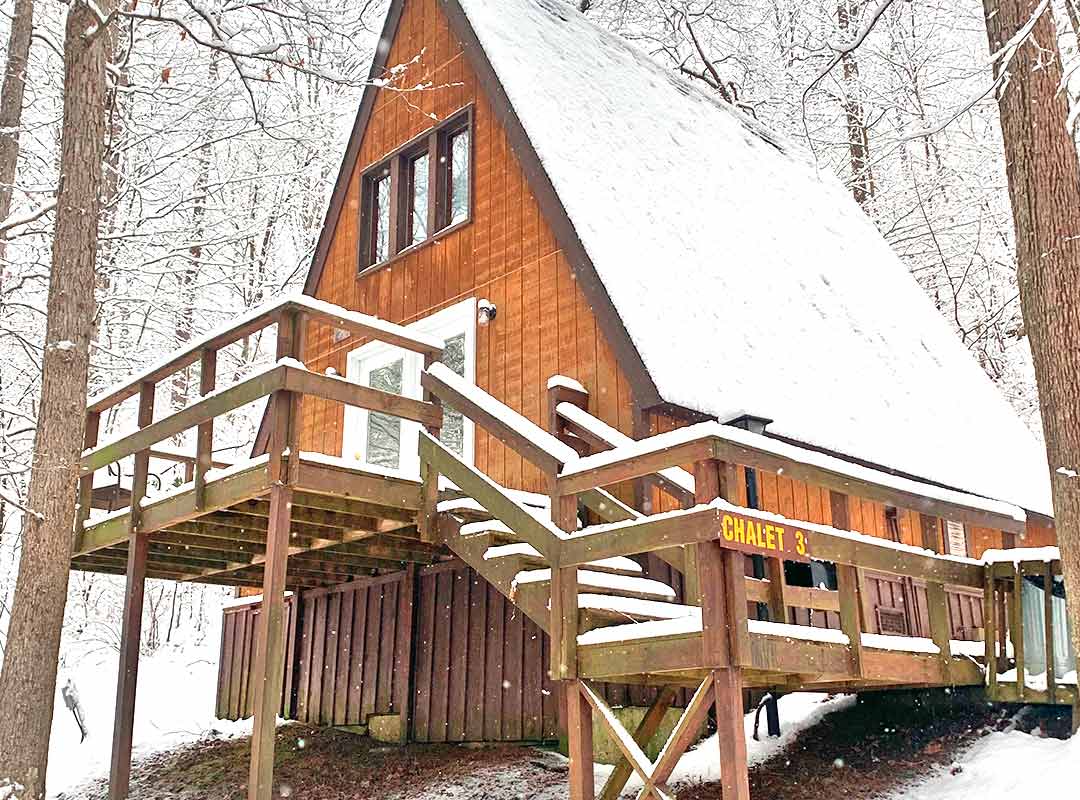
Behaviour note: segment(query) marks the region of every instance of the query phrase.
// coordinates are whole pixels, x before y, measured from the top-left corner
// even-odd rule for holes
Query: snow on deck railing
[[[423,352],[440,353],[446,344],[443,339],[368,315],[353,311],[303,294],[293,293],[253,308],[191,341],[182,350],[164,356],[135,374],[126,378],[122,384],[116,385],[95,394],[88,399],[88,408],[101,411],[134,395],[141,383],[159,376],[164,377],[192,363],[199,352],[216,342],[218,347],[225,347],[248,333],[247,329],[265,318],[262,328],[276,323],[278,313],[290,309],[302,311],[329,324],[353,325],[370,329],[377,338],[381,334],[392,339],[401,346]],[[227,335],[236,330],[239,334],[231,340]]]
[[[488,414],[494,417],[535,446],[563,464],[577,461],[579,457],[575,450],[525,417],[475,385],[467,381],[442,363],[434,363],[426,371]]]
[[[1021,523],[1027,520],[1026,512],[1017,505],[938,486],[852,463],[839,458],[717,422],[703,422],[621,445],[611,450],[578,459],[566,465],[560,473],[563,477],[584,472],[691,442],[713,438],[840,475],[864,483],[876,485],[889,490],[925,497],[955,506],[1006,517]]]
[[[1005,563],[1012,563],[1017,566],[1024,562],[1039,562],[1048,563],[1060,560],[1060,550],[1056,545],[1035,548],[991,549],[984,551],[982,559],[985,564]]]
[[[563,402],[556,406],[557,413],[561,416],[609,443],[613,447],[621,447],[631,445],[637,441],[626,435],[579,407],[571,403]],[[691,493],[695,492],[695,479],[688,471],[680,467],[671,467],[658,471],[661,475],[672,483]]]

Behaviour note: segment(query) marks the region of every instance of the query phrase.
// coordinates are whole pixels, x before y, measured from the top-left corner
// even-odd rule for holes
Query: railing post
[[[578,594],[577,566],[562,567],[556,558],[551,564],[550,604],[551,670],[553,680],[565,680],[577,677]],[[577,515],[577,499],[575,495],[558,495],[556,488],[556,475],[549,476],[552,522],[562,530],[570,532],[576,529]]]
[[[1010,629],[1010,636],[1013,646],[1018,694],[1017,700],[1023,703],[1026,692],[1025,656],[1024,645],[1023,616],[1022,601],[1023,577],[1021,565],[1017,564],[1014,569]]]
[[[146,493],[150,455],[148,448],[136,453],[129,512],[130,529],[128,547],[125,589],[110,771],[109,800],[127,800],[129,793],[134,714],[138,671],[144,594],[149,548],[149,537],[142,529],[142,513],[141,502]],[[155,385],[151,380],[140,384],[137,423],[140,429],[153,423]]]
[[[855,567],[843,564],[836,564],[839,598],[839,612],[842,632],[848,637],[851,664],[854,676],[859,678],[863,673],[862,633],[858,575]]]
[[[704,663],[706,667],[749,666],[751,661],[747,623],[747,604],[744,569],[745,557],[742,552],[722,547],[714,541],[700,543],[687,548],[687,575],[696,575],[702,613]],[[714,459],[706,459],[695,463],[695,499],[698,504],[705,504],[734,491],[734,469]]]
[[[939,649],[939,658],[943,680],[946,684],[951,682],[951,631],[949,618],[948,599],[944,584],[937,582],[929,582],[926,587],[931,637],[932,641]]]
[[[418,528],[421,540],[425,542],[435,542],[437,538],[437,514],[439,474],[431,464],[421,458],[420,467],[421,497],[421,506],[418,518]],[[421,399],[441,408],[441,399],[425,387]],[[425,431],[438,441],[441,431],[441,426],[427,426]],[[424,358],[424,372],[435,362],[435,357],[428,353]]]
[[[994,573],[994,564],[989,564],[985,566],[984,589],[983,626],[984,658],[988,681],[988,691],[992,700],[996,689],[998,669],[997,662],[997,608]]]
[[[198,426],[196,444],[196,457],[194,475],[194,501],[196,510],[203,510],[205,506],[205,496],[206,474],[212,468],[213,452],[214,420],[210,419]],[[216,384],[217,351],[211,348],[201,351],[200,362],[200,395],[204,397],[214,391]]]
[[[142,515],[141,502],[146,493],[149,469],[150,449],[145,448],[134,455],[134,471],[130,502],[130,523],[132,535],[142,531]],[[137,423],[139,428],[144,428],[153,423],[155,391],[156,385],[152,382],[147,381],[140,385]]]
[[[76,517],[74,532],[76,539],[82,534],[84,524],[89,517],[93,502],[93,491],[94,471],[81,475],[79,480],[78,495],[79,508]],[[88,411],[86,415],[84,438],[84,450],[92,449],[98,442],[100,430],[100,412]]]
[[[1056,683],[1053,606],[1053,593],[1054,575],[1052,562],[1046,561],[1043,578],[1044,582],[1044,615],[1046,673],[1048,700],[1051,705],[1055,703],[1057,694]]]

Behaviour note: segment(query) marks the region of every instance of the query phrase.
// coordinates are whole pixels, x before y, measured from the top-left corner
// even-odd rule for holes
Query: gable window
[[[465,109],[417,137],[365,172],[361,182],[360,271],[379,266],[405,251],[425,244],[447,229],[468,222],[471,215],[472,189],[472,107]]]

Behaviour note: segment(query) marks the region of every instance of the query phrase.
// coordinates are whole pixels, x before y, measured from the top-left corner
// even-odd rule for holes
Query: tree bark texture
[[[1052,485],[1056,528],[1065,573],[1067,600],[1074,649],[1080,653],[1080,336],[1080,160],[1075,143],[1067,131],[1068,101],[1061,89],[1062,67],[1052,12],[1045,11],[1007,69],[1010,73],[998,97],[1015,227],[1019,286],[1025,325],[1033,354]],[[1033,17],[1040,0],[984,0],[990,49],[996,53]]]
[[[19,135],[25,92],[25,80],[33,23],[33,0],[16,0],[9,36],[6,65],[0,97],[0,222],[6,220],[10,213],[14,184],[19,153]],[[4,258],[5,242],[0,236],[0,260]]]
[[[845,96],[843,105],[848,135],[849,157],[852,175],[851,186],[854,199],[864,208],[873,198],[876,191],[870,160],[868,134],[865,111],[859,99],[859,66],[854,52],[843,56],[842,62]],[[861,15],[861,3],[853,0],[840,0],[838,4],[838,19],[839,27],[845,38],[850,37],[858,27],[858,21]]]
[[[25,516],[22,550],[0,686],[0,775],[22,785],[19,800],[43,799],[55,689],[58,654],[67,591],[79,461],[84,434],[89,343],[95,306],[94,287],[105,121],[105,69],[108,35],[87,36],[98,20],[83,0],[73,0],[68,11],[65,38],[65,89],[58,202],[56,211],[40,404],[28,500],[32,513]]]

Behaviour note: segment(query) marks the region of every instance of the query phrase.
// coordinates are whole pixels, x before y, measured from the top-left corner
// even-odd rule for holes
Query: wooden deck
[[[420,540],[415,521],[422,497],[419,482],[334,462],[319,455],[300,453],[294,478],[287,586],[294,590],[338,584],[379,571],[400,569],[409,563],[430,563],[446,549]],[[268,457],[262,457],[210,474],[205,486],[202,508],[197,508],[194,482],[144,501],[141,520],[148,537],[147,577],[261,588],[270,520],[269,496],[272,486]],[[88,522],[76,539],[72,568],[124,575],[132,523],[128,508]]]
[[[581,393],[563,384],[551,387],[547,431],[442,367],[440,343],[411,337],[409,330],[323,305],[284,301],[200,343],[124,386],[90,402],[72,567],[127,577],[110,798],[126,798],[143,589],[147,577],[261,588],[263,597],[252,654],[254,728],[249,793],[251,800],[271,797],[274,729],[286,660],[284,591],[317,589],[457,557],[551,636],[549,676],[563,684],[573,800],[591,799],[591,718],[613,731],[625,757],[602,796],[613,799],[633,770],[646,784],[645,796],[672,797],[663,782],[713,706],[721,736],[725,798],[748,797],[741,711],[743,689],[854,691],[984,684],[995,699],[1075,704],[1076,688],[1051,684],[1044,693],[1025,686],[1019,587],[1034,565],[993,567],[738,505],[737,482],[743,468],[778,471],[818,485],[930,514],[1010,531],[1023,529],[1022,512],[983,498],[941,490],[713,423],[630,443],[589,418]],[[299,448],[304,397],[377,411],[420,426],[420,476],[414,480]],[[404,398],[307,370],[295,358],[309,320],[424,353],[423,399]],[[445,402],[542,471],[548,495],[525,495],[500,485],[453,454],[438,439]],[[600,681],[665,687],[647,720],[660,719],[679,687],[696,690],[660,761],[648,762],[639,748],[652,734],[651,723],[624,732],[592,684]],[[866,574],[900,575],[926,584],[929,638],[886,637],[867,629]],[[213,459],[215,419],[267,397],[265,454],[224,468]],[[269,324],[278,326],[277,362],[229,387],[216,388],[217,352]],[[150,463],[161,444],[191,428],[198,432],[187,483],[154,495],[147,492]],[[983,593],[990,653],[978,642],[952,641],[947,592]],[[203,398],[159,420],[154,417],[154,388],[198,361]],[[95,513],[94,473],[129,458],[135,471],[125,509]],[[681,504],[683,510],[649,515],[618,499],[620,487],[647,480]],[[784,563],[812,559],[836,565],[837,590],[787,585]],[[96,442],[102,413],[138,396],[137,430],[104,445]],[[680,592],[642,573],[640,557],[651,553],[683,576]],[[839,617],[840,631],[788,624],[792,608],[823,610]],[[764,557],[768,579],[746,577],[748,555]],[[1000,678],[1012,667],[1018,676],[1013,689]],[[768,609],[768,621],[752,618],[754,606]],[[1021,641],[1010,654],[1005,640]],[[439,493],[443,480],[457,488]]]

